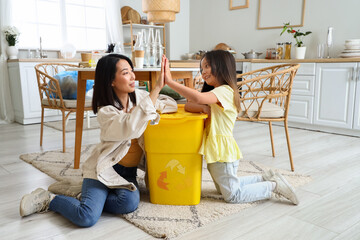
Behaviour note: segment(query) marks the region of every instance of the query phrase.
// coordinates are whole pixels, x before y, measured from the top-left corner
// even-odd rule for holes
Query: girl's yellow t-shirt
[[[205,159],[207,163],[224,162],[233,162],[242,158],[242,154],[233,136],[233,130],[237,115],[237,110],[234,101],[234,93],[232,88],[226,84],[221,86],[217,87],[211,91],[215,94],[222,106],[215,104],[210,104],[211,112],[210,124],[207,125],[204,132],[202,144],[199,151],[200,154],[204,155]]]

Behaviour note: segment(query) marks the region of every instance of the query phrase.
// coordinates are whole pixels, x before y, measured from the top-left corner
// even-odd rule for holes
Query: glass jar
[[[278,59],[278,53],[275,49],[274,47],[274,50],[272,52],[272,58],[270,59]]]
[[[267,48],[266,53],[265,59],[273,59],[273,55],[272,57],[274,50],[275,52],[275,48]]]
[[[284,59],[291,59],[291,48],[292,42],[285,42],[285,55]]]
[[[276,59],[282,59],[283,57],[284,52],[283,43],[277,43],[276,46],[277,56],[276,54]]]

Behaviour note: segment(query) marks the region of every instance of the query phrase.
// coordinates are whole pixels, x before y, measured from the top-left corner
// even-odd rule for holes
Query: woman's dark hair
[[[205,58],[211,68],[211,74],[219,81],[220,85],[229,85],[234,91],[234,103],[238,111],[240,111],[240,97],[237,86],[236,70],[236,66],[235,59],[231,53],[227,51],[221,50],[215,50],[207,52],[203,55],[201,61]],[[204,82],[202,90],[202,92],[212,91],[213,87]],[[202,73],[201,64],[200,66],[200,70]]]
[[[133,65],[130,59],[124,55],[116,54],[109,54],[99,59],[96,67],[95,74],[95,83],[93,89],[92,108],[95,115],[98,111],[98,109],[104,106],[110,105],[114,106],[120,110],[124,108],[114,91],[112,87],[112,82],[114,81],[117,70],[116,64],[122,59],[127,61],[133,70]],[[135,91],[128,94],[130,99],[135,106],[136,104]]]

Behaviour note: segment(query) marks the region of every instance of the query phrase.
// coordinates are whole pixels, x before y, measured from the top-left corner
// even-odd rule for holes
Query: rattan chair
[[[288,130],[288,119],[289,105],[293,81],[299,67],[299,64],[283,64],[256,70],[241,74],[237,74],[237,78],[242,78],[242,80],[237,83],[240,95],[241,95],[241,111],[236,120],[242,121],[265,122],[269,122],[269,127],[273,158],[275,155],[272,128],[272,122],[283,122],[284,125],[290,162],[291,170],[294,171],[293,159],[292,158],[290,140]]]
[[[202,88],[204,84],[204,80],[202,78],[202,73],[201,75],[200,70],[195,76],[193,80],[194,81],[193,86],[194,84],[194,89],[200,92],[201,92]]]
[[[39,92],[41,104],[41,123],[40,142],[40,146],[42,146],[43,138],[44,111],[46,109],[60,110],[62,114],[62,124],[63,146],[63,152],[67,151],[66,150],[65,139],[65,133],[66,123],[68,118],[70,114],[76,112],[76,100],[72,100],[64,99],[62,95],[59,82],[54,76],[59,73],[66,70],[66,68],[77,67],[77,65],[58,63],[43,63],[35,65],[35,69],[36,73]],[[84,111],[91,111],[92,109],[91,104],[92,106],[91,99],[86,98]]]

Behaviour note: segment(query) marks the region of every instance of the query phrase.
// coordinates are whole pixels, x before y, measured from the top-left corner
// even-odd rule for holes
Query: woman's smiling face
[[[127,94],[135,91],[135,75],[130,65],[126,60],[122,59],[121,58],[116,65],[117,69],[114,80],[113,79],[112,86],[117,94]]]

